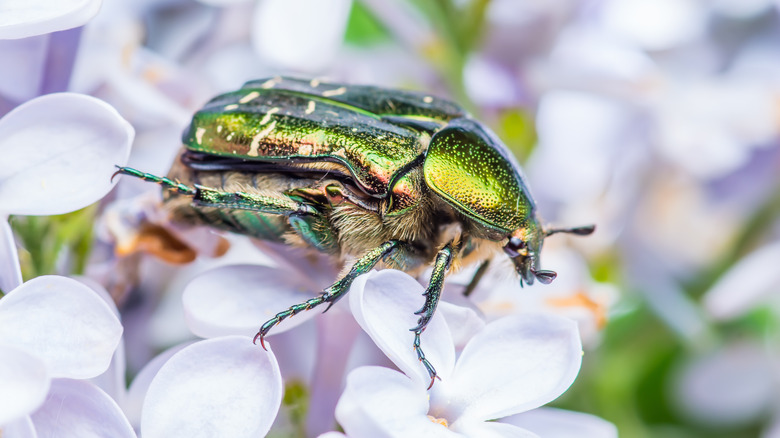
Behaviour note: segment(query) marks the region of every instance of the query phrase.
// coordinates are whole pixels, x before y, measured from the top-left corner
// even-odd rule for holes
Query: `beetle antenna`
[[[576,235],[581,236],[585,236],[589,235],[595,231],[595,225],[588,225],[584,226],[567,228],[553,228],[545,231],[545,237],[555,234],[560,233],[567,233]]]

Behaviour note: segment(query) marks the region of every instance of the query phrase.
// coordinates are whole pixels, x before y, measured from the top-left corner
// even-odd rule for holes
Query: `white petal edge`
[[[279,409],[283,390],[281,377],[277,362],[273,354],[254,345],[249,337],[231,336],[200,341],[179,351],[162,367],[150,385],[143,408],[141,423],[141,433],[144,438],[171,437],[195,437],[229,436],[234,438],[263,436],[269,431]]]
[[[164,364],[175,354],[192,343],[184,343],[168,349],[156,356],[143,367],[133,380],[127,392],[122,408],[131,424],[136,429],[140,429],[143,403],[152,381]]]
[[[0,434],[5,437],[22,438],[37,438],[37,434],[31,419],[28,415],[12,422],[0,426]]]
[[[8,1],[0,3],[0,39],[17,39],[59,31],[81,26],[86,23],[97,14],[101,5],[101,0],[26,0],[24,1]]]
[[[572,384],[580,368],[582,357],[582,346],[576,323],[567,318],[546,314],[525,314],[505,317],[490,323],[470,341],[461,353],[450,381],[432,394],[432,404],[446,411],[454,412],[462,421],[491,420],[526,411],[543,405],[557,398]]]
[[[419,317],[413,313],[423,306],[425,299],[422,295],[424,288],[409,275],[399,271],[387,269],[380,271],[373,271],[359,277],[354,282],[350,291],[350,306],[355,318],[363,329],[380,349],[407,375],[428,387],[430,380],[427,372],[418,359],[413,347],[414,334],[409,330],[416,326]],[[440,378],[445,380],[451,374],[455,361],[455,351],[452,337],[443,317],[436,312],[421,337],[421,346],[427,358],[435,368]]]
[[[710,315],[721,320],[726,320],[738,317],[742,315],[758,304],[777,289],[780,284],[780,270],[776,269],[777,263],[780,258],[780,242],[776,242],[757,249],[743,258],[723,275],[704,296],[704,306]]]
[[[54,379],[46,401],[31,417],[37,432],[41,437],[80,438],[98,438],[102,437],[123,438],[137,438],[135,433],[119,407],[114,400],[96,386],[86,381],[69,379]]]
[[[427,416],[428,401],[425,388],[397,371],[382,367],[368,366],[356,368],[348,375],[346,386],[336,408],[336,418],[348,437],[383,437],[404,438],[412,436],[439,437],[455,437],[456,435],[440,425],[433,423]]]
[[[18,255],[12,229],[10,225],[5,217],[0,217],[0,290],[7,293],[21,285],[23,281],[21,271]]]
[[[44,402],[50,386],[50,379],[44,363],[38,358],[23,350],[10,346],[0,345],[0,389],[0,426],[6,425],[32,413]]]
[[[555,408],[543,407],[501,419],[500,422],[516,425],[544,437],[567,438],[618,438],[618,432],[615,425],[601,418],[594,415]]]
[[[105,196],[116,183],[111,179],[117,165],[122,166],[127,162],[134,134],[132,126],[110,105],[96,98],[76,93],[56,93],[39,97],[21,105],[0,119],[0,154],[3,158],[3,166],[0,170],[0,205],[4,213],[23,215],[50,215],[66,213],[88,206]]]
[[[253,22],[252,42],[255,49],[262,58],[279,67],[312,73],[320,71],[330,63],[342,45],[348,17],[351,9],[352,0],[339,0],[324,2],[317,0],[262,0],[256,5]],[[310,32],[300,32],[300,29],[310,29]]]
[[[182,297],[187,325],[194,334],[206,338],[234,335],[254,336],[262,323],[272,318],[278,313],[317,295],[318,291],[312,291],[300,274],[281,269],[258,265],[231,265],[210,270],[196,277],[186,286]],[[271,335],[285,331],[297,326],[320,313],[315,310],[299,314],[286,320],[271,331]]]
[[[453,427],[454,431],[463,434],[459,436],[486,438],[538,438],[542,436],[546,438],[562,438],[554,435],[538,435],[528,430],[511,424],[507,424],[499,422],[481,422],[461,423]]]
[[[123,327],[110,308],[93,290],[76,280],[59,276],[41,276],[28,281],[5,296],[0,302],[0,344],[14,345],[36,355],[44,361],[52,377],[91,378],[105,372],[120,341]]]

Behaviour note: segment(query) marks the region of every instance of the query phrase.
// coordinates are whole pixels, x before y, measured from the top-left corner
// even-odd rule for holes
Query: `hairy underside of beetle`
[[[240,192],[271,198],[292,198],[315,208],[318,214],[304,216],[310,233],[304,234],[292,226],[289,215],[259,212],[241,208],[210,207],[192,203],[192,196],[184,196],[171,191],[164,193],[165,207],[173,221],[179,224],[208,226],[258,239],[285,243],[296,247],[311,248],[337,257],[344,262],[355,259],[390,240],[398,240],[404,243],[402,250],[390,254],[378,266],[398,269],[417,275],[431,264],[438,251],[449,242],[453,242],[458,250],[454,254],[452,269],[486,259],[501,248],[498,243],[474,237],[469,233],[470,223],[451,207],[432,194],[424,185],[421,167],[410,170],[408,180],[413,181],[416,197],[410,206],[399,213],[387,214],[389,200],[372,197],[359,190],[343,172],[329,172],[303,165],[300,172],[256,172],[221,170],[197,170],[177,161],[167,177],[188,185],[196,185],[227,192]],[[318,244],[313,244],[308,236],[316,236]]]

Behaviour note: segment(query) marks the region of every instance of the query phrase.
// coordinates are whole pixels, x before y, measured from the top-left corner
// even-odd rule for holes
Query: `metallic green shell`
[[[285,78],[275,78],[266,80],[249,82],[242,89],[216,97],[195,114],[189,128],[184,132],[183,141],[188,150],[249,160],[292,162],[336,162],[346,166],[362,190],[372,196],[385,197],[394,181],[424,153],[431,134],[446,124],[449,119],[463,116],[463,110],[451,102],[422,94],[367,86],[350,86]]]
[[[504,235],[527,225],[534,209],[534,203],[521,174],[519,166],[504,145],[490,132],[476,121],[466,118],[450,121],[448,126],[435,134],[431,140],[423,167],[426,185],[464,214]]]

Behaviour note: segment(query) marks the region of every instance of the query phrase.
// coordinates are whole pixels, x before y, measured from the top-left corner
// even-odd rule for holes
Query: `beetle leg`
[[[132,168],[116,166],[118,170],[112,175],[111,180],[118,174],[122,174],[132,176],[143,180],[152,182],[160,185],[167,189],[175,191],[183,195],[195,196],[196,192],[196,189],[169,179],[170,178],[156,176],[152,174],[142,172]]]
[[[430,281],[428,287],[424,293],[425,299],[425,305],[418,311],[414,313],[420,316],[417,326],[409,330],[415,333],[413,346],[418,358],[426,369],[431,379],[428,389],[432,387],[435,380],[438,377],[434,368],[425,356],[420,344],[420,336],[430,321],[436,309],[442,291],[444,279],[446,272],[449,268],[452,260],[453,246],[451,242],[439,251],[436,257]]]
[[[397,240],[391,240],[370,251],[357,260],[346,275],[338,280],[332,285],[324,290],[320,296],[308,300],[302,303],[292,306],[286,310],[279,313],[263,324],[254,338],[255,344],[259,338],[262,347],[266,348],[263,341],[269,330],[287,318],[295,315],[303,311],[311,309],[324,303],[328,303],[326,311],[348,291],[352,283],[356,277],[369,271],[385,256],[403,243]]]

